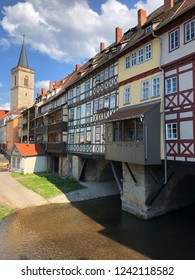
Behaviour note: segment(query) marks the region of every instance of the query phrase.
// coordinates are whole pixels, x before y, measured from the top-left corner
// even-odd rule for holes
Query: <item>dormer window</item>
[[[150,25],[146,27],[145,32],[147,34],[152,32],[152,25]]]

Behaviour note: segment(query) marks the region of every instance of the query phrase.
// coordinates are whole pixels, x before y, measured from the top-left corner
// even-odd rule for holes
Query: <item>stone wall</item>
[[[145,219],[148,219],[185,206],[191,203],[195,202],[195,176],[191,176],[183,174],[175,173],[170,178],[167,184],[154,201],[149,207],[145,203],[148,197],[152,193],[156,192],[163,180],[163,168],[153,166],[147,167],[147,166],[128,164],[135,177],[137,182],[134,181],[127,168],[123,162],[123,194],[121,198],[122,200],[122,209]]]

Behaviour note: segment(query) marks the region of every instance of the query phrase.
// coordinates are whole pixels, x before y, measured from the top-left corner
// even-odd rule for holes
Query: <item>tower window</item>
[[[24,86],[28,87],[28,76],[25,76],[24,81]]]
[[[25,97],[26,96],[29,94],[25,93]]]

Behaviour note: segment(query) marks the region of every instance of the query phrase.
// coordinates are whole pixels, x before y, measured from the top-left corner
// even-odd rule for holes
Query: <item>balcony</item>
[[[66,154],[67,150],[66,152],[66,143],[57,143],[51,142],[53,143],[47,143],[47,152],[51,153],[55,153]]]
[[[58,122],[60,123],[49,124],[48,127],[48,132],[51,132],[60,131],[58,130],[63,131],[67,131],[67,122]]]

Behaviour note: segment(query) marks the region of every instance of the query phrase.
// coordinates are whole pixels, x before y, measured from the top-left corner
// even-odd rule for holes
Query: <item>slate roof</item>
[[[29,68],[28,63],[26,52],[25,41],[25,37],[23,34],[23,43],[19,59],[17,67],[18,66],[25,67],[25,68]]]
[[[130,119],[140,117],[140,116],[145,114],[151,110],[153,108],[159,104],[159,102],[157,103],[151,103],[147,105],[139,105],[132,107],[130,107],[126,109],[120,109],[114,113],[108,118],[107,118],[106,122],[111,122],[119,120]]]
[[[15,143],[15,146],[19,152],[21,156],[30,156],[41,155],[45,155],[45,153],[42,145],[40,144],[27,144],[19,143]]]

